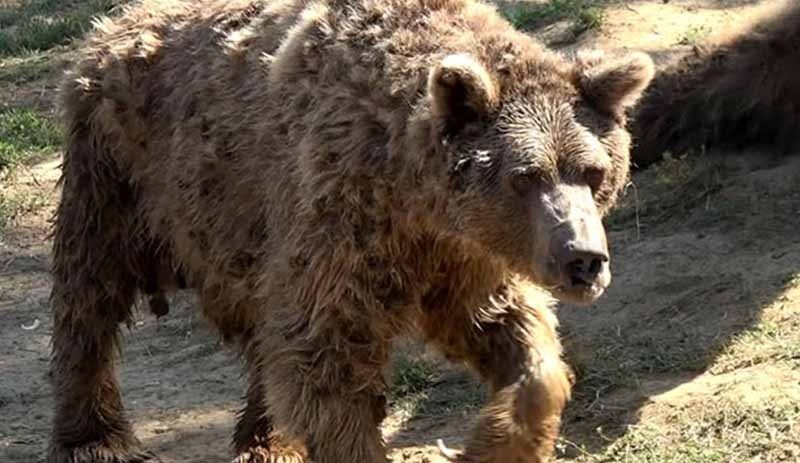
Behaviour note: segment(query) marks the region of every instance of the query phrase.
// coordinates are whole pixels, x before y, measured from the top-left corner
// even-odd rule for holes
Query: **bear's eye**
[[[534,187],[537,181],[533,173],[529,172],[519,172],[514,174],[513,175],[511,181],[512,186],[517,193],[523,196],[527,196]]]
[[[605,172],[603,169],[595,168],[589,168],[584,172],[584,176],[585,180],[593,192],[597,192],[605,181]]]

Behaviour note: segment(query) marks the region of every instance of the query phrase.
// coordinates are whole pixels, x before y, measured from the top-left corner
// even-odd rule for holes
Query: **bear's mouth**
[[[550,290],[556,298],[563,302],[571,303],[579,305],[587,305],[592,303],[599,299],[605,292],[606,286],[596,282],[588,282],[584,280],[576,278],[572,278],[569,285],[558,285]]]
[[[581,288],[588,287],[592,284],[580,278],[576,277],[572,277],[571,280],[571,284],[573,288]]]

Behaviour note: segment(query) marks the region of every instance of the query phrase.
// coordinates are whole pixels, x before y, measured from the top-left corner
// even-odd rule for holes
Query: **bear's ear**
[[[607,111],[613,114],[620,114],[635,104],[649,84],[654,75],[654,64],[649,55],[639,52],[634,52],[616,57],[605,57],[602,52],[596,51],[578,53],[573,74],[577,85],[587,99],[599,109]]]
[[[489,111],[496,104],[497,96],[496,86],[487,70],[477,61],[469,55],[461,54],[452,54],[445,57],[438,65],[434,66],[429,75],[428,90],[431,101],[431,111],[435,119],[441,123],[445,130],[452,133],[460,130],[466,125],[479,119]]]

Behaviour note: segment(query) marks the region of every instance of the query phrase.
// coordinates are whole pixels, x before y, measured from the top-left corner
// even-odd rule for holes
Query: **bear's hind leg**
[[[47,463],[154,463],[158,461],[153,455],[142,450],[125,415],[115,369],[119,344],[119,325],[130,320],[139,277],[136,236],[133,230],[135,195],[125,177],[112,162],[100,159],[101,153],[87,123],[78,114],[71,124],[69,144],[65,153],[62,196],[56,215],[53,251],[53,286],[51,298],[53,324],[51,374],[55,406]],[[90,111],[92,107],[84,107],[83,112]]]
[[[155,463],[159,461],[153,455],[141,450],[138,440],[134,437],[131,426],[125,415],[114,366],[119,339],[118,324],[123,321],[132,301],[132,290],[119,288],[112,294],[98,288],[70,288],[72,296],[66,296],[62,285],[56,284],[56,293],[63,293],[54,297],[54,312],[52,378],[55,394],[55,411],[48,463]]]

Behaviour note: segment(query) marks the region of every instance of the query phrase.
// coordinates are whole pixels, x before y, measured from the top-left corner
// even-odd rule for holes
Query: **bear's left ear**
[[[591,51],[578,54],[573,73],[575,83],[589,101],[600,109],[617,115],[636,104],[640,97],[651,81],[654,75],[654,64],[649,55],[639,52],[634,52],[616,57],[605,57],[601,51]]]
[[[428,91],[431,102],[431,111],[435,119],[442,123],[445,130],[452,133],[458,131],[471,122],[478,120],[495,106],[498,98],[496,85],[487,70],[474,58],[465,54],[452,54],[447,56],[431,69],[428,82]]]

